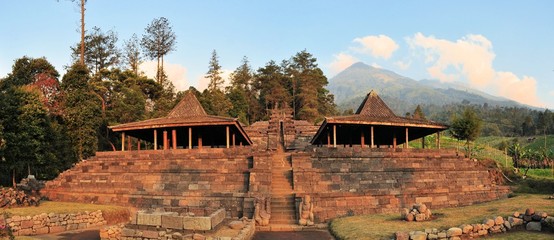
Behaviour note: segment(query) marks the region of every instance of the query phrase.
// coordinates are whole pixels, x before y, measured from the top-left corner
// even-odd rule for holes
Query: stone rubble
[[[39,206],[40,197],[30,195],[21,190],[17,190],[12,188],[0,188],[0,208],[25,207],[23,206]]]
[[[509,231],[513,229],[524,229],[528,231],[542,231],[544,226],[554,231],[554,217],[549,217],[547,213],[543,212],[537,212],[532,208],[528,208],[523,215],[516,211],[513,215],[506,218],[500,216],[485,219],[479,224],[463,224],[457,227],[452,227],[446,230],[430,229],[426,229],[423,231],[412,231],[408,233],[402,232],[395,232],[395,240],[441,240],[446,239],[450,240],[459,239],[476,238]],[[411,217],[404,218],[415,209],[415,204],[413,210],[403,209],[403,219],[409,220],[407,219]]]
[[[403,208],[401,212],[401,218],[409,222],[414,221],[425,221],[430,219],[432,215],[431,211],[425,204],[421,203],[417,203],[413,205],[411,209]]]

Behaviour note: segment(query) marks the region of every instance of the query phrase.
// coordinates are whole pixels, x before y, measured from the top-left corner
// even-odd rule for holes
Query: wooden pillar
[[[229,126],[226,126],[226,148],[229,148],[230,146]]]
[[[361,136],[361,148],[364,148],[365,142],[365,138],[363,129],[362,127]]]
[[[405,131],[405,139],[404,148],[409,148],[409,143],[408,145],[409,140],[408,129],[406,126]]]
[[[421,141],[422,149],[425,149],[425,137],[422,137],[422,143]]]
[[[232,136],[232,146],[234,149],[235,145],[235,141],[236,141],[235,137],[235,133],[233,133]]]
[[[168,135],[166,130],[164,130],[163,133],[163,150],[167,150],[168,148],[168,138],[167,134]]]
[[[188,148],[191,149],[192,149],[192,127],[189,127],[188,130]]]
[[[394,131],[393,136],[393,148],[396,149],[397,143],[396,133]]]
[[[172,129],[172,147],[173,149],[177,149],[177,134],[176,129]]]
[[[333,147],[336,148],[336,125],[333,125]]]
[[[140,139],[137,139],[137,150],[141,150],[141,143]]]
[[[127,140],[128,150],[131,151],[132,149],[131,141],[131,137],[129,136],[127,136]]]
[[[122,146],[121,144],[121,151],[125,151],[125,132],[122,132],[121,138],[122,137],[121,142]]]
[[[437,149],[440,149],[441,146],[440,141],[440,132],[437,132]]]
[[[157,136],[157,129],[154,129],[154,150],[157,150],[158,149]]]
[[[371,126],[371,148],[374,148],[375,147],[374,142],[374,128],[375,127]]]
[[[331,135],[330,131],[328,131],[327,140],[327,146],[330,147],[331,142],[330,137],[330,133]]]
[[[200,131],[198,134],[198,149],[202,149],[202,137]]]

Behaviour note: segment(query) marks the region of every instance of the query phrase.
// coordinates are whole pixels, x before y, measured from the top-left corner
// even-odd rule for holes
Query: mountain
[[[412,112],[418,104],[425,105],[437,105],[439,106],[456,103],[487,104],[490,106],[511,106],[524,107],[524,105],[508,99],[494,96],[458,83],[443,83],[437,80],[424,80],[418,81],[400,75],[388,70],[373,67],[363,63],[358,62],[344,70],[329,80],[328,89],[335,97],[335,102],[339,108],[339,110],[356,109],[367,93],[372,89],[377,91],[377,92],[397,115],[403,115],[407,112]]]

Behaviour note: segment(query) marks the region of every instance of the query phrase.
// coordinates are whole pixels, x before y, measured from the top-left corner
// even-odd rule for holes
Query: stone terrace
[[[417,203],[424,203],[433,208],[452,206],[470,205],[474,203],[488,201],[504,197],[508,194],[509,188],[505,186],[497,186],[490,178],[488,169],[482,166],[478,162],[457,156],[455,152],[450,150],[408,149],[372,149],[356,146],[344,148],[313,148],[305,153],[300,153],[293,155],[292,160],[294,179],[294,188],[298,198],[305,194],[311,194],[315,207],[314,213],[318,222],[326,221],[334,217],[352,214],[361,214],[391,212],[398,212],[398,209]]]

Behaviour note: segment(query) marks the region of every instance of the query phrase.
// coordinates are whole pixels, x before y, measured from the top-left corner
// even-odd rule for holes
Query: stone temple
[[[400,209],[418,203],[424,203],[432,208],[468,205],[505,197],[509,191],[509,187],[497,185],[489,170],[475,161],[460,156],[453,150],[441,149],[437,136],[434,144],[418,149],[409,148],[407,142],[445,131],[448,126],[427,120],[396,116],[373,90],[366,96],[356,113],[350,116],[327,117],[320,126],[292,118],[290,109],[274,109],[269,120],[257,122],[245,128],[237,119],[207,115],[193,93],[188,92],[180,103],[165,117],[118,125],[110,127],[113,132],[121,134],[122,144],[118,151],[99,152],[93,157],[79,163],[48,183],[43,192],[50,200],[121,205],[140,208],[179,208],[194,212],[212,212],[223,207],[228,217],[253,217],[256,199],[266,198],[271,208],[269,224],[292,224],[298,222],[297,209],[304,196],[310,195],[313,206],[313,214],[316,224],[341,216],[374,213],[398,213]]]

